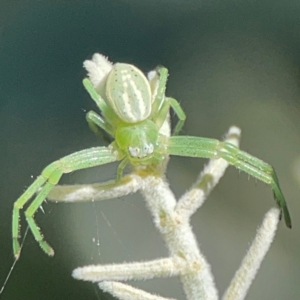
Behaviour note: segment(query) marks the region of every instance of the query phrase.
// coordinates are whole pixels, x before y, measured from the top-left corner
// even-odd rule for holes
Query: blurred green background
[[[0,187],[1,197],[0,220],[0,287],[13,263],[11,244],[11,214],[14,201],[48,163],[72,152],[104,143],[92,134],[85,121],[85,112],[96,107],[82,87],[81,80],[86,76],[81,63],[96,52],[107,55],[111,61],[133,63],[146,72],[161,64],[168,67],[170,72],[167,94],[179,100],[188,117],[182,134],[221,138],[231,124],[242,128],[242,148],[275,166],[289,206],[294,227],[291,231],[281,223],[275,240],[251,288],[247,299],[280,299],[291,300],[300,299],[300,238],[299,214],[300,202],[300,75],[300,5],[298,1],[196,1],[80,0],[25,1],[0,0]],[[29,232],[26,238],[21,256],[0,298],[4,300],[110,299],[109,295],[101,293],[94,284],[72,280],[71,273],[75,267],[90,264],[146,260],[166,256],[167,252],[153,225],[140,194],[101,203],[69,204],[45,203],[35,217],[48,242],[54,247],[56,253],[53,258],[45,256]],[[270,188],[230,167],[226,174],[203,207],[192,217],[192,224],[202,249],[210,263],[220,294],[224,292],[251,242],[265,212],[274,204]],[[198,159],[172,157],[168,170],[168,177],[176,195],[180,196],[195,180],[205,161]],[[116,164],[65,175],[62,183],[101,182],[115,177]],[[163,296],[185,299],[178,280],[174,278],[132,283],[135,285]],[[22,218],[22,235],[26,228],[26,221]]]

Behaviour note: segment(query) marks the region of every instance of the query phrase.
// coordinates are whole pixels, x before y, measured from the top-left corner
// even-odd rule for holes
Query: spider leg
[[[87,78],[85,78],[82,83],[87,91],[91,97],[93,99],[100,110],[100,111],[104,111],[108,109],[108,107],[104,100],[103,99],[98,93],[94,87],[91,81]]]
[[[292,225],[290,216],[285,199],[280,187],[277,175],[274,168],[270,165],[259,159],[245,152],[240,150],[233,145],[225,142],[226,143],[222,143],[224,152],[221,152],[221,157],[228,161],[229,163],[253,176],[260,180],[270,184],[273,191],[274,198],[278,206],[282,209],[285,221],[287,227],[291,228]]]
[[[170,107],[172,107],[178,118],[179,119],[176,125],[174,130],[173,135],[177,135],[180,131],[183,126],[186,119],[186,116],[180,105],[176,99],[168,97],[166,97],[164,102],[160,110],[156,115],[154,120],[158,128],[160,128],[167,117]]]
[[[87,120],[90,126],[90,121],[91,121],[95,123],[95,124],[106,131],[110,134],[112,135],[111,132],[112,132],[112,128],[111,124],[117,124],[119,123],[119,119],[111,107],[107,105],[105,101],[99,94],[96,90],[91,81],[87,78],[83,79],[83,84],[85,88],[98,107],[102,114],[105,120],[104,120],[99,116],[95,117],[96,113],[92,112],[94,114],[87,116]],[[89,120],[88,118],[91,117],[91,119]]]
[[[58,182],[64,173],[69,173],[73,171],[92,167],[116,161],[120,159],[115,153],[115,150],[111,147],[95,147],[92,148],[73,153],[52,163],[45,168],[42,173],[27,189],[17,200],[14,204],[12,223],[13,247],[15,257],[18,258],[20,253],[20,245],[18,240],[19,234],[19,219],[20,211],[36,192],[38,193],[34,200],[29,206],[25,212],[26,219],[34,237],[44,251],[49,255],[53,255],[54,252],[50,245],[45,241],[33,217],[35,212],[36,212],[51,190]]]
[[[166,68],[159,66],[161,67],[157,67],[155,71],[150,72],[148,76],[148,78],[151,73],[151,75],[149,79],[150,85],[152,88],[152,92],[154,97],[152,105],[152,109],[151,118],[154,118],[159,110],[160,110],[163,104],[165,96],[166,85],[168,76],[168,71]]]
[[[228,163],[256,178],[270,185],[271,185],[276,203],[282,209],[287,227],[291,228],[291,220],[285,199],[279,185],[276,173],[272,166],[257,158],[241,150],[237,147],[229,143],[207,138],[184,136],[173,136],[169,138],[168,146],[166,151],[171,155],[187,156],[192,157],[210,158],[214,159],[221,158],[225,159]]]
[[[110,123],[106,122],[103,118],[93,111],[89,111],[86,115],[86,119],[88,123],[90,128],[96,135],[100,135],[101,138],[105,138],[102,131],[102,134],[99,130],[99,128],[103,129],[106,132],[112,137],[114,136],[114,132],[113,128]]]
[[[163,67],[159,67],[153,72],[157,72],[154,74],[159,76],[151,76],[150,84],[155,85],[152,89],[155,97],[154,101],[152,105],[152,113],[151,117],[157,125],[158,129],[162,126],[168,114],[170,107],[174,110],[179,120],[174,130],[174,135],[178,134],[184,124],[186,116],[180,105],[177,100],[173,98],[165,97],[165,93],[166,85],[168,74],[168,70]]]
[[[125,168],[128,164],[129,163],[129,159],[127,157],[123,159],[118,166],[117,171],[116,182],[119,182],[121,179],[123,175],[123,172]]]

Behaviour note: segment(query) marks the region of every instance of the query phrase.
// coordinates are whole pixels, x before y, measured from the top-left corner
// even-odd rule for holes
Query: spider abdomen
[[[106,94],[108,103],[123,122],[130,123],[134,123],[142,121],[148,118],[151,112],[152,96],[149,82],[143,73],[133,65],[121,63],[116,63],[113,67],[112,71],[109,73],[106,85]]]

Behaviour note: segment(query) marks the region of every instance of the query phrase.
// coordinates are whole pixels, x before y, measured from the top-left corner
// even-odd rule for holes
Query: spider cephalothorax
[[[144,158],[151,157],[158,147],[158,141],[159,133],[155,124],[150,120],[145,120],[136,124],[123,124],[119,126],[116,131],[115,137],[119,147],[128,154],[130,160],[142,159]]]

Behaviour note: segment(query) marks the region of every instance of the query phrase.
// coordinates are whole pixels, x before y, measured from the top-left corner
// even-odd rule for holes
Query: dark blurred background
[[[300,299],[299,219],[300,197],[300,78],[299,74],[300,54],[300,5],[298,1],[274,1],[154,0],[150,1],[126,0],[80,0],[24,1],[0,0],[0,178],[1,205],[0,212],[0,287],[13,263],[11,235],[11,219],[13,203],[47,164],[67,154],[96,145],[106,145],[89,130],[85,120],[85,112],[96,107],[80,83],[85,74],[81,63],[97,52],[104,54],[114,62],[133,63],[146,72],[161,64],[168,67],[170,72],[167,94],[179,100],[188,117],[182,134],[221,138],[232,124],[242,128],[242,148],[275,166],[291,212],[293,229],[289,231],[281,221],[276,238],[251,288],[247,299],[280,299],[291,300]],[[166,256],[167,252],[153,225],[140,194],[100,203],[68,204],[45,203],[35,217],[48,242],[55,248],[54,258],[46,257],[29,232],[26,238],[22,253],[0,298],[4,300],[111,299],[109,295],[101,293],[94,284],[72,280],[71,273],[75,267],[90,264],[146,260]],[[192,224],[202,250],[211,264],[220,295],[224,292],[251,242],[264,214],[274,203],[270,188],[230,167],[226,174],[203,207],[192,217]],[[205,161],[198,159],[172,157],[168,170],[168,177],[176,195],[180,196],[195,180]],[[61,183],[101,182],[115,177],[116,164],[65,175]],[[133,284],[161,296],[185,299],[177,279],[156,279]],[[21,221],[23,235],[26,228],[24,216]]]

